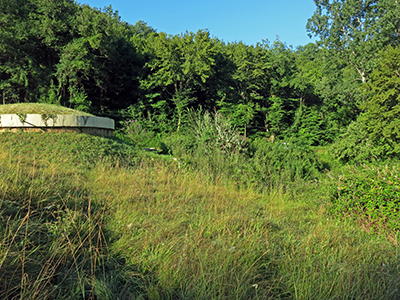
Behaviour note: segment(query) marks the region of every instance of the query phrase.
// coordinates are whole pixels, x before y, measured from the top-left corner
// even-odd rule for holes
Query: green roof
[[[92,114],[72,109],[58,105],[51,104],[35,103],[18,103],[16,104],[6,104],[0,105],[0,114],[54,114],[75,115],[88,116],[92,116]]]

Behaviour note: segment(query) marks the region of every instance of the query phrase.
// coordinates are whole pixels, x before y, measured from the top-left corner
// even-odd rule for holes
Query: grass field
[[[178,161],[145,155],[120,142],[77,134],[34,134],[0,134],[0,299],[299,299],[398,299],[400,295],[400,253],[398,245],[386,235],[366,231],[355,221],[330,214],[330,189],[334,187],[328,176],[318,182],[302,182],[300,187],[290,191],[278,187],[264,193],[236,185],[225,178],[211,180],[207,174],[183,167]],[[34,151],[35,145],[41,151]]]

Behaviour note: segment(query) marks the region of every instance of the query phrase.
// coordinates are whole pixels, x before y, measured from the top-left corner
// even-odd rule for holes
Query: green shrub
[[[250,163],[251,166],[250,171],[255,179],[263,185],[267,185],[283,184],[300,179],[312,179],[317,177],[319,172],[322,168],[322,164],[318,159],[313,151],[308,147],[304,145],[299,145],[293,142],[288,141],[286,142],[282,141],[270,142],[265,139],[257,139],[252,142],[251,146],[253,154]]]
[[[279,185],[285,186],[291,182],[301,179],[307,180],[316,178],[322,168],[322,164],[310,147],[294,140],[284,142],[280,141],[271,142],[264,138],[257,138],[251,142],[240,134],[237,129],[233,126],[220,114],[212,115],[208,113],[194,112],[191,116],[191,121],[185,129],[167,136],[163,139],[170,149],[172,154],[182,161],[185,165],[206,172],[211,178],[226,177],[234,180],[238,183],[245,185],[251,185],[263,188]]]
[[[176,157],[180,157],[180,158],[193,154],[198,144],[198,143],[195,138],[195,136],[188,134],[184,134],[181,132],[173,132],[169,134],[162,137],[162,141],[166,144],[169,150],[169,153],[175,156]]]
[[[333,201],[334,205],[333,208],[335,212],[353,215],[373,225],[382,225],[393,230],[400,230],[400,164],[397,162],[392,164],[388,163],[375,165],[368,165],[361,167],[353,168],[355,167],[348,168],[346,173],[339,178],[339,183]]]
[[[382,134],[386,123],[370,119],[366,113],[360,115],[356,121],[350,124],[346,132],[333,146],[333,152],[336,157],[343,162],[365,163],[366,162],[380,161],[387,159],[399,157],[400,153],[400,144],[391,138]]]
[[[166,135],[163,139],[168,148],[172,150],[169,152],[180,160],[185,166],[205,172],[212,179],[224,177],[232,178],[239,182],[244,182],[243,171],[245,167],[246,153],[248,149],[248,141],[241,135],[236,127],[231,125],[225,117],[219,113],[213,114],[201,111],[189,111],[189,122],[179,131]]]
[[[212,154],[216,152],[221,152],[228,155],[238,153],[245,152],[247,145],[245,138],[240,134],[238,129],[234,126],[220,113],[210,114],[209,112],[197,111],[192,111],[188,113],[189,122],[184,129],[179,134],[187,136],[185,144],[189,153],[195,151],[201,151],[205,154]]]
[[[332,140],[331,132],[326,128],[326,123],[323,118],[321,111],[317,107],[311,106],[300,105],[298,109],[296,110],[293,123],[291,127],[287,131],[286,135],[303,141],[304,144],[311,146],[323,145]]]
[[[136,146],[140,148],[149,147],[157,147],[160,142],[158,135],[154,132],[146,128],[141,122],[133,120],[123,122],[123,128],[121,137],[131,142]]]

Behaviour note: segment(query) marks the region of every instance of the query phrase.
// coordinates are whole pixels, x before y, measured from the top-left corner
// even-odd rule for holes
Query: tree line
[[[314,0],[316,8],[307,25],[308,32],[319,40],[294,49],[280,41],[263,41],[255,45],[247,45],[241,42],[225,43],[204,30],[174,35],[156,31],[141,20],[133,25],[122,21],[116,12],[110,7],[101,10],[78,4],[73,0],[2,0],[0,5],[0,96],[3,104],[19,102],[38,102],[58,104],[102,115],[109,115],[119,120],[130,119],[140,120],[147,127],[157,132],[179,131],[187,120],[188,110],[199,110],[220,113],[245,136],[300,140],[307,145],[322,145],[336,141],[337,156],[344,160],[371,159],[397,156],[400,152],[400,6],[399,0]]]

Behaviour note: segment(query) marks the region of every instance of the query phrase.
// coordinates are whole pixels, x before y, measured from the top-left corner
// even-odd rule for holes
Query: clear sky
[[[207,29],[212,35],[226,42],[241,41],[247,44],[254,44],[265,39],[272,41],[278,39],[294,47],[306,44],[313,41],[307,36],[305,27],[307,20],[313,13],[315,6],[313,0],[201,0],[193,1],[173,0],[76,0],[80,3],[100,8],[110,5],[116,10],[124,21],[133,24],[140,20],[145,22],[156,30],[172,34],[178,34],[187,31],[195,32],[200,29]]]

